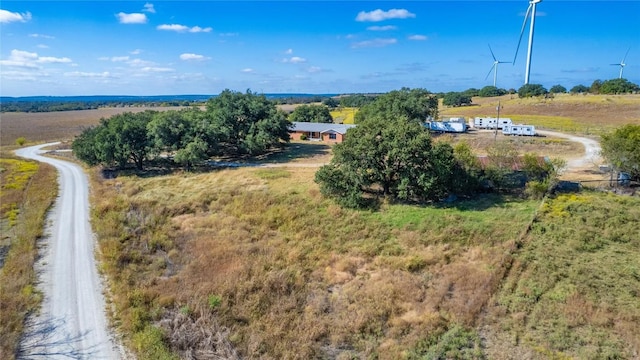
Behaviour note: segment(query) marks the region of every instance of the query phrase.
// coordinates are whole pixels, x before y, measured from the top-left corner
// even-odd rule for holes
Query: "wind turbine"
[[[493,70],[494,73],[493,84],[494,87],[496,87],[497,74],[498,68],[498,64],[504,63],[508,63],[510,62],[502,61],[498,61],[495,56],[490,46],[491,45],[488,45],[493,59],[494,61],[492,67],[486,76],[485,79],[486,80]]]
[[[521,31],[520,37],[514,58],[514,65],[525,28],[527,19],[531,13],[530,31],[529,36],[528,51],[526,64],[525,79],[524,85],[529,84],[530,70],[531,60],[533,40],[534,32],[534,28],[536,12],[536,5],[543,0],[529,0],[529,6],[526,13]]]
[[[620,63],[611,64],[609,65],[620,66],[619,80],[620,79],[622,79],[623,74],[623,70],[626,65],[625,62],[627,56],[629,52],[630,48],[629,48],[625,54],[625,55]]]

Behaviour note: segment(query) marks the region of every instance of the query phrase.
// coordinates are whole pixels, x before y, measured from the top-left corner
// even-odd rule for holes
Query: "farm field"
[[[0,137],[0,145],[5,146],[9,146],[14,145],[15,140],[20,137],[26,138],[28,142],[38,143],[38,142],[71,140],[84,129],[98,124],[101,118],[107,118],[116,114],[127,112],[141,112],[147,110],[152,110],[161,111],[182,109],[179,107],[120,107],[118,108],[103,108],[91,110],[64,111],[54,112],[32,113],[3,113],[0,115],[2,119]]]
[[[468,118],[478,116],[497,117],[496,109],[499,99],[501,106],[500,117],[510,117],[517,123],[531,124],[541,128],[584,134],[599,134],[625,124],[640,124],[640,95],[581,95],[559,94],[550,99],[536,98],[519,99],[517,94],[490,98],[474,97],[472,105],[466,107],[444,108],[439,112],[444,116],[464,116]]]

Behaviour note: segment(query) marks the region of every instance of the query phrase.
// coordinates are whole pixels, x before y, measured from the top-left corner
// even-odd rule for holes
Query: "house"
[[[344,124],[322,123],[298,122],[293,122],[289,129],[292,140],[301,140],[318,141],[332,143],[339,143],[343,142],[348,129],[355,127],[357,125]]]

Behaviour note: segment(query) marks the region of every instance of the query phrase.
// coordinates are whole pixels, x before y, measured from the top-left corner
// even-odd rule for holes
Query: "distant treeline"
[[[69,96],[55,97],[44,96],[22,97],[0,97],[0,112],[43,112],[97,109],[103,107],[157,107],[205,105],[206,101],[218,95],[169,95],[167,96]],[[336,94],[323,94],[319,95],[307,94],[264,94],[265,97],[276,104],[305,104],[324,101],[332,98]]]
[[[39,112],[48,112],[97,109],[103,107],[143,107],[183,106],[200,105],[204,105],[204,101],[200,102],[189,101],[187,100],[179,101],[174,101],[152,102],[144,102],[134,101],[130,102],[116,101],[39,101],[18,101],[2,102],[0,106],[1,112],[26,112],[30,113]]]
[[[97,109],[103,107],[154,107],[193,106],[204,106],[208,100],[218,95],[184,95],[182,96],[86,96],[52,97],[39,96],[31,97],[0,97],[0,112],[46,112]],[[349,94],[345,95],[327,94],[264,94],[265,98],[277,105],[288,104],[300,104],[323,103],[332,108],[337,106],[352,107],[361,107],[375,100],[378,94]]]

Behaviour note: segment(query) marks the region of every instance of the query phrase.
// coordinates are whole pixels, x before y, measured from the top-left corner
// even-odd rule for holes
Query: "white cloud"
[[[290,55],[293,54],[293,49],[290,48],[288,49],[283,53]]]
[[[37,47],[43,49],[47,49],[50,47],[44,44],[38,44]]]
[[[70,63],[73,61],[69,58],[65,57],[61,58],[51,57],[39,57],[37,61],[39,63]]]
[[[386,20],[391,19],[399,19],[414,18],[417,16],[405,9],[391,9],[387,11],[384,11],[380,9],[376,9],[376,10],[369,12],[362,11],[357,14],[356,20],[361,22],[366,21],[377,22]]]
[[[301,57],[295,56],[294,56],[290,58],[286,58],[282,59],[282,62],[287,63],[292,63],[296,64],[299,63],[303,63],[307,61],[306,59]]]
[[[384,31],[395,30],[398,28],[395,26],[391,25],[388,25],[384,26],[373,26],[367,27],[367,30],[374,31]]]
[[[174,69],[165,67],[145,67],[141,69],[141,71],[146,72],[170,72],[174,71]]]
[[[412,35],[408,37],[409,40],[422,41],[424,41],[428,39],[427,36],[423,35]]]
[[[158,31],[159,30],[165,30],[172,31],[183,32],[189,29],[187,26],[176,24],[164,24],[157,26]]]
[[[191,53],[184,53],[179,56],[181,60],[189,61],[192,60],[199,61],[209,59],[209,58],[202,55]]]
[[[150,3],[145,3],[144,7],[142,11],[151,13],[155,13],[154,5]]]
[[[65,57],[60,58],[54,57],[41,57],[36,53],[14,49],[13,49],[10,54],[9,58],[5,60],[0,60],[0,65],[13,68],[40,69],[42,68],[39,64],[66,63],[72,63],[72,59]]]
[[[22,13],[15,12],[11,12],[6,10],[0,9],[0,23],[22,22],[26,22],[30,20],[31,20],[32,16],[30,12]]]
[[[137,59],[132,59],[127,61],[127,64],[134,67],[149,67],[156,64],[154,62],[140,59],[135,58]]]
[[[110,60],[113,62],[124,62],[129,61],[130,57],[128,56],[115,56],[110,58]]]
[[[132,51],[129,53],[133,55],[138,55],[142,53],[143,50],[139,49],[136,49]]]
[[[319,67],[316,66],[312,66],[307,69],[307,72],[312,73],[316,73],[323,72],[323,69]]]
[[[393,38],[378,38],[376,39],[370,40],[353,43],[351,47],[354,48],[380,47],[382,47],[390,45],[397,43],[397,39]]]
[[[141,13],[129,13],[129,14],[122,12],[121,12],[116,15],[118,18],[120,23],[123,24],[142,24],[147,23],[148,20],[145,14]]]
[[[198,26],[193,26],[189,31],[189,32],[194,33],[204,32],[207,33],[212,31],[212,28],[210,27],[202,28]]]
[[[241,70],[241,72],[246,73],[253,73],[254,71],[254,69],[250,68],[245,68]]]
[[[205,32],[207,33],[212,31],[211,27],[202,28],[198,26],[195,26],[190,28],[187,26],[179,24],[163,24],[158,26],[157,27],[158,30],[163,30],[181,32],[187,32],[196,33]]]
[[[68,72],[64,73],[64,76],[71,77],[93,78],[109,78],[113,77],[110,73],[106,71],[101,73],[95,72],[85,72],[75,71],[73,72]]]
[[[34,33],[30,34],[29,33],[29,37],[40,38],[50,39],[54,39],[55,37],[49,35]]]
[[[237,36],[240,34],[236,32],[229,32],[227,33],[220,33],[219,36],[224,37],[230,37]]]

